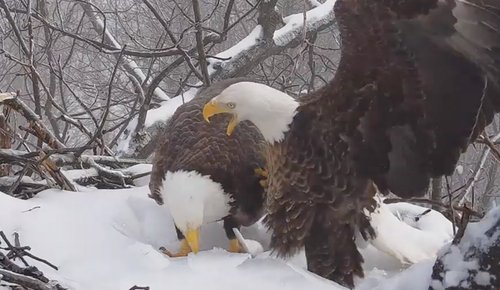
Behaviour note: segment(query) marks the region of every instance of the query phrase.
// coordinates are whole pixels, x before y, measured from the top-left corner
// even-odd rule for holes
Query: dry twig
[[[448,216],[449,206],[448,204],[445,204],[441,202],[429,199],[423,198],[388,198],[383,200],[383,202],[388,204],[402,202],[427,204],[436,206],[440,208],[442,213],[446,213],[445,216]],[[485,215],[464,206],[453,205],[453,209],[456,211],[465,212],[466,210],[469,214],[478,218],[481,218]]]
[[[30,257],[30,258],[43,263],[57,270],[58,268],[46,260],[38,257],[28,252],[32,248],[25,246],[19,246],[18,235],[16,235],[16,245],[13,245],[7,238],[4,232],[0,230],[0,236],[7,247],[0,247],[3,250],[8,251],[7,254],[0,252],[0,280],[1,280],[18,285],[27,289],[40,290],[64,290],[64,288],[58,284],[54,285],[49,284],[50,280],[39,270],[35,267],[28,264],[24,257]],[[24,267],[21,267],[12,261],[18,257],[23,263]]]

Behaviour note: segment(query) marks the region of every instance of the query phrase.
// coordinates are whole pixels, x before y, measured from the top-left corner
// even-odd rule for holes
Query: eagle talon
[[[267,178],[268,176],[268,171],[263,168],[256,168],[255,170],[254,168],[254,173],[258,176],[264,177]]]
[[[268,186],[268,171],[263,168],[256,168],[255,170],[254,168],[254,173],[259,177],[263,177],[263,179],[259,181],[260,184],[263,188],[267,188]]]
[[[186,239],[182,239],[180,249],[177,253],[173,253],[165,248],[166,247],[160,247],[160,249],[159,250],[164,254],[172,258],[177,257],[185,257],[192,251]]]

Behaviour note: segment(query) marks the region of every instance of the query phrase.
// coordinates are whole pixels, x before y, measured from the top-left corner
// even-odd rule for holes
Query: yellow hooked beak
[[[197,253],[199,252],[199,236],[200,230],[198,229],[188,229],[185,237],[189,246],[190,247],[192,252]]]
[[[213,101],[211,101],[205,105],[203,109],[203,116],[206,122],[210,123],[209,119],[213,116],[219,114],[224,113],[228,113],[232,115],[232,117],[228,124],[226,134],[230,137],[237,125],[238,125],[239,121],[236,115],[230,109],[225,106]]]

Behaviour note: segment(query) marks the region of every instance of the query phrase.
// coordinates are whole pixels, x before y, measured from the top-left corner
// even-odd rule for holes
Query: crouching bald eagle
[[[296,100],[283,93],[263,85],[247,82],[234,83],[212,99],[203,109],[205,119],[221,113],[233,115],[227,131],[232,133],[238,121],[249,120],[258,127],[268,144],[267,161],[269,175],[267,195],[267,224],[272,230],[271,246],[281,255],[291,255],[304,245],[309,270],[346,286],[354,287],[353,275],[363,276],[362,257],[355,246],[354,233],[359,230],[365,239],[373,237],[374,232],[365,213],[373,211],[375,206],[373,196],[377,188],[384,193],[392,192],[405,198],[424,194],[432,177],[452,174],[459,156],[484,130],[500,107],[500,0],[337,0],[334,10],[341,36],[341,58],[335,78],[322,89]]]
[[[220,82],[198,93],[194,99],[178,108],[165,129],[160,143],[155,154],[149,187],[151,192],[150,196],[159,204],[167,207],[172,215],[176,228],[177,235],[181,243],[180,252],[173,254],[166,251],[169,256],[184,256],[191,252],[199,252],[199,230],[202,225],[222,219],[227,237],[230,241],[229,252],[240,252],[240,246],[233,232],[233,227],[248,226],[256,222],[263,215],[264,189],[261,185],[265,180],[264,173],[263,137],[251,123],[243,123],[231,139],[227,139],[223,130],[227,121],[227,116],[215,119],[209,124],[204,122],[201,112],[203,105],[212,97],[219,94],[224,88],[241,80],[233,79]]]

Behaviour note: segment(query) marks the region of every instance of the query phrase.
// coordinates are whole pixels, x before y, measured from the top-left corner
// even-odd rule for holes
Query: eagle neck
[[[254,119],[253,122],[260,131],[267,143],[272,144],[282,141],[289,129],[297,110],[299,103],[290,97],[286,102],[269,102],[266,110],[263,110],[258,118]]]

